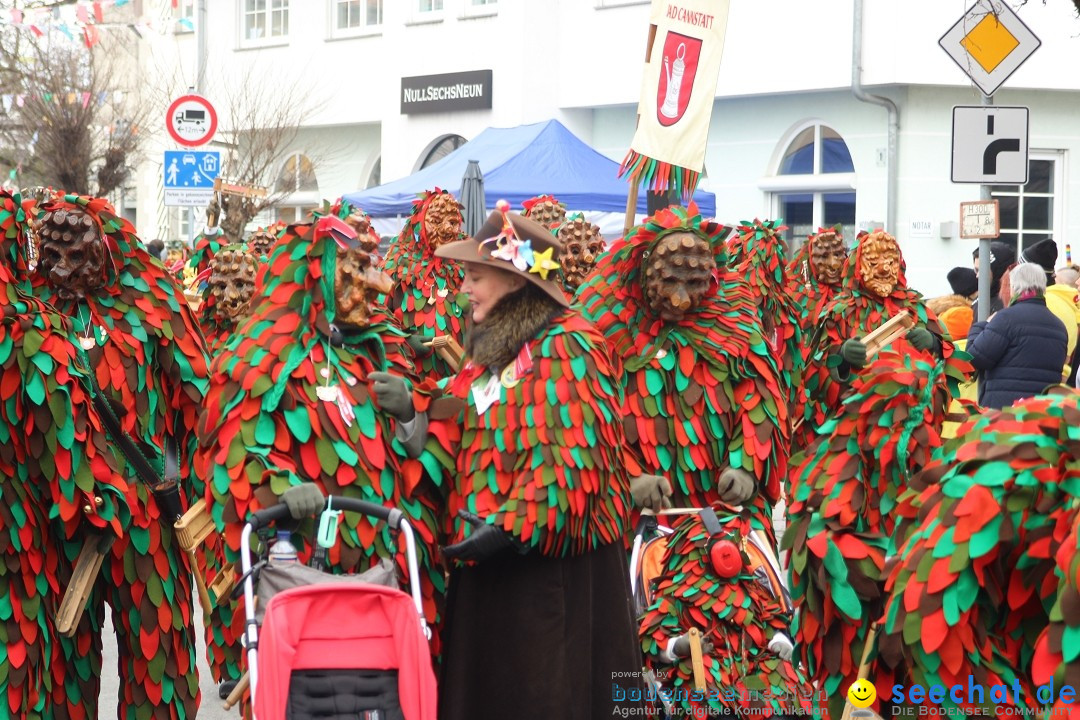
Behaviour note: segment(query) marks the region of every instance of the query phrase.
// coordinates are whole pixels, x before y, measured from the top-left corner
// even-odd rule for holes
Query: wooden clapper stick
[[[56,631],[67,638],[73,636],[85,610],[89,596],[101,567],[103,561],[116,539],[111,533],[92,536],[85,541],[64,594],[56,619]]]
[[[868,632],[862,655],[859,669],[857,679],[868,679],[870,667],[870,654],[872,649],[876,643],[876,637],[878,630],[877,623],[872,623]],[[881,720],[880,716],[868,709],[864,710],[856,710],[849,701],[845,701],[845,705],[841,720],[852,720],[854,712],[858,712],[858,717],[868,717],[872,720]]]
[[[205,500],[201,499],[190,507],[188,511],[179,519],[175,522],[174,527],[177,539],[181,549],[188,555],[192,572],[194,576],[204,614],[209,615],[213,608],[205,581],[196,562],[195,549],[214,532],[215,528],[211,517],[206,508]],[[217,586],[219,578],[215,578],[215,587]]]
[[[451,336],[447,335],[441,335],[433,338],[430,342],[426,344],[436,352],[456,371],[460,370],[461,365],[464,355],[464,351],[460,344]]]

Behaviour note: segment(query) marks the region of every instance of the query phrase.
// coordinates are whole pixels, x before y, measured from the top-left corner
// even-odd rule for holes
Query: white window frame
[[[469,19],[496,16],[499,10],[499,0],[461,0],[461,14],[458,19]]]
[[[767,211],[771,217],[779,217],[781,212],[781,194],[811,194],[813,198],[813,230],[824,226],[824,213],[825,195],[831,193],[855,193],[858,208],[858,193],[856,173],[821,173],[822,127],[830,127],[843,141],[843,136],[831,125],[818,118],[813,118],[793,126],[780,141],[770,164],[771,175],[759,179],[757,185],[767,196]],[[778,174],[789,149],[798,136],[811,127],[815,128],[814,137],[814,173],[783,175]],[[793,251],[805,238],[794,236]]]
[[[421,10],[420,3],[424,0],[404,0],[410,4],[407,25],[415,25],[444,22],[448,3],[454,2],[454,0],[428,0],[433,6],[435,2],[441,2],[441,7],[437,9],[427,10]]]
[[[1052,198],[1050,237],[1054,239],[1059,245],[1063,245],[1065,233],[1066,204],[1068,197],[1068,193],[1065,187],[1065,166],[1066,154],[1064,150],[1046,149],[1030,149],[1028,161],[1053,161],[1053,192],[1047,193],[1028,193],[1033,196],[1046,196]],[[1023,225],[1023,194],[1022,187],[1017,185],[1019,197],[1017,223],[1019,227]],[[1016,251],[1019,256],[1022,239],[1018,232]],[[1014,232],[1020,229],[1002,228],[1002,232]],[[1002,194],[994,190],[991,195],[992,199]],[[1059,264],[1064,264],[1064,254]]]
[[[259,48],[271,46],[288,45],[292,29],[291,8],[290,0],[265,0],[265,9],[248,12],[247,7],[248,0],[238,0],[238,30],[240,38],[239,47],[244,48]],[[273,23],[273,13],[284,11],[287,28],[287,32],[281,35],[270,35],[260,38],[246,38],[246,19],[251,14],[262,12],[265,16],[267,31],[269,33]],[[275,2],[279,2],[284,6],[281,8],[273,8]]]
[[[363,20],[359,26],[346,28],[339,27],[337,23],[338,17],[338,5],[349,0],[330,0],[328,6],[329,20],[328,18],[329,37],[337,39],[361,37],[378,35],[382,33],[387,1],[392,2],[396,0],[377,0],[380,5],[380,21],[376,24],[367,24],[367,3],[371,0],[359,0],[361,4],[361,13]]]

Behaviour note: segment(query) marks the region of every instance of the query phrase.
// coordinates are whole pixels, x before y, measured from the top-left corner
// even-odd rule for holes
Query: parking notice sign
[[[209,101],[199,95],[184,95],[171,102],[166,114],[167,130],[174,141],[185,147],[195,147],[206,144],[213,138],[217,128],[217,116],[216,111]]]
[[[220,172],[220,151],[165,151],[163,168],[164,174],[164,205],[172,207],[199,207],[208,205],[213,197],[213,185]]]

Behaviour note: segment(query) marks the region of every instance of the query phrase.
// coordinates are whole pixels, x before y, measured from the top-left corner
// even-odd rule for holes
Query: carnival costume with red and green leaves
[[[447,502],[447,545],[463,541],[473,529],[457,515],[464,509],[509,533],[520,546],[553,557],[579,555],[623,539],[631,500],[620,453],[624,435],[617,421],[621,397],[610,379],[616,376],[601,335],[576,312],[566,311],[557,316],[536,338],[526,343],[505,376],[514,378],[499,385],[498,400],[481,412],[471,391],[474,384],[492,378],[492,372],[469,361],[450,382],[446,392],[465,403],[462,415],[431,424],[429,446],[434,442],[451,466]]]
[[[84,388],[76,352],[69,341],[67,319],[33,296],[26,252],[30,238],[28,220],[19,195],[0,191],[0,297],[4,298],[0,329],[0,514],[0,678],[0,716],[26,718],[63,717],[64,677],[81,669],[67,664],[56,633],[54,619],[71,572],[69,549],[76,551],[93,532],[122,536],[130,522],[129,494]],[[95,638],[81,637],[81,642],[93,642]]]
[[[932,466],[916,477],[898,505],[898,536],[906,539],[886,585],[889,593],[878,644],[881,662],[909,669],[911,683],[950,685],[983,685],[990,703],[990,686],[1020,684],[1020,699],[1010,690],[1008,701],[993,700],[1003,711],[1036,713],[1040,707],[1032,674],[1036,639],[1049,623],[1060,585],[1055,556],[1065,544],[1076,519],[1080,487],[1080,395],[1073,393],[1029,398],[1002,410],[986,411],[962,424],[956,438],[936,454]],[[968,706],[946,696],[941,709]]]
[[[730,265],[736,269],[736,275],[748,284],[759,306],[767,340],[774,355],[780,358],[781,380],[789,408],[794,408],[802,379],[804,336],[800,323],[800,309],[789,294],[790,281],[787,273],[786,256],[787,249],[781,233],[785,228],[776,221],[762,221],[755,219],[752,223],[745,221],[737,228],[735,237],[729,242]]]
[[[884,606],[885,558],[897,552],[893,542],[897,497],[909,484],[913,475],[929,463],[932,451],[941,445],[941,430],[950,396],[949,386],[955,387],[970,367],[957,358],[944,363],[923,350],[905,356],[885,349],[853,380],[852,389],[836,416],[825,423],[818,438],[806,451],[793,457],[788,505],[789,521],[783,544],[790,552],[791,593],[796,606],[795,639],[807,675],[830,698],[836,698],[833,714],[841,714],[844,690],[856,680],[871,622],[880,616]],[[881,669],[870,674],[882,697],[889,697],[893,678]]]
[[[465,343],[463,333],[468,301],[461,289],[464,273],[459,264],[434,257],[435,248],[428,238],[425,223],[426,212],[434,197],[449,192],[436,188],[434,192],[424,192],[414,201],[412,213],[400,233],[391,243],[384,262],[384,269],[393,279],[395,288],[387,299],[387,306],[405,331],[430,337],[448,335],[461,344]],[[455,371],[436,353],[432,353],[419,361],[417,369],[418,377],[439,379],[452,376]]]
[[[790,633],[791,617],[783,602],[754,571],[746,550],[752,528],[750,519],[718,504],[716,508],[723,531],[711,536],[698,514],[679,516],[663,556],[663,571],[654,581],[654,600],[641,619],[640,638],[647,666],[656,671],[673,702],[691,718],[727,712],[765,717],[811,713],[814,689],[795,665],[768,649],[773,635]],[[685,634],[695,627],[713,644],[714,651],[703,655],[707,686],[705,697],[694,696],[694,678],[691,658],[680,659],[674,666],[663,656],[671,641]],[[710,558],[714,542],[731,542],[742,564],[738,568],[725,568],[722,576]]]
[[[199,323],[203,333],[207,351],[211,359],[218,354],[236,330],[239,323],[243,322],[244,317],[236,318],[221,318],[215,310],[216,300],[209,286],[209,282],[212,272],[211,265],[207,263],[205,269],[199,271],[199,275],[196,280],[199,293],[203,299],[199,311]],[[224,250],[239,251],[245,251],[246,246],[242,244],[222,245],[214,249],[213,256]]]
[[[766,340],[751,289],[727,268],[723,227],[703,221],[692,204],[690,210],[672,207],[659,212],[610,248],[576,296],[584,315],[603,332],[620,368],[625,389],[624,422],[627,439],[627,464],[630,475],[653,474],[669,477],[673,487],[672,502],[677,506],[706,507],[718,500],[717,480],[727,466],[750,472],[758,481],[758,492],[754,499],[756,527],[773,537],[771,509],[779,496],[781,478],[786,474],[788,414],[776,361]],[[688,231],[711,242],[719,281],[707,297],[678,323],[667,323],[652,312],[642,292],[645,260],[666,234]]]
[[[174,440],[179,453],[180,495],[189,500],[203,493],[202,480],[190,470],[195,444],[194,428],[206,388],[207,360],[201,334],[179,287],[160,262],[150,257],[130,226],[105,200],[66,194],[46,203],[43,210],[74,209],[91,215],[101,232],[105,251],[105,286],[95,294],[78,301],[62,299],[48,283],[39,283],[37,291],[72,320],[77,340],[95,340],[86,352],[98,388],[119,415],[120,428],[161,466],[167,436]],[[193,718],[199,703],[192,611],[192,570],[172,530],[161,523],[159,510],[147,487],[129,468],[125,473],[132,491],[132,524],[109,552],[76,639],[68,642],[69,662],[65,691],[71,717],[96,717],[101,645],[77,639],[100,629],[106,600],[111,605],[121,656],[120,718]]]
[[[417,532],[423,598],[428,622],[435,626],[445,587],[442,569],[433,561],[439,492],[426,475],[421,461],[407,459],[388,415],[377,406],[367,378],[371,372],[382,371],[413,377],[404,335],[387,315],[374,313],[365,327],[336,326],[335,270],[339,257],[339,243],[320,223],[337,220],[325,217],[314,224],[289,225],[275,246],[265,286],[256,286],[257,297],[250,316],[213,361],[211,385],[201,422],[198,466],[207,472],[207,498],[215,523],[225,534],[227,559],[237,561],[242,526],[251,513],[274,504],[287,488],[308,481],[316,483],[325,494],[349,497],[401,509]],[[384,559],[396,558],[405,578],[404,548],[398,548],[385,524],[347,514],[340,527],[341,538],[328,554],[331,572],[362,572]],[[301,559],[310,557],[310,547],[302,548]]]
[[[1033,683],[1037,687],[1053,683],[1054,688],[1059,689],[1067,685],[1074,688],[1080,686],[1080,516],[1074,503],[1072,529],[1057,551],[1056,561],[1059,586],[1056,601],[1050,611],[1049,625],[1037,641],[1032,666]],[[1057,696],[1053,708],[1056,717],[1070,716],[1073,700]]]
[[[818,272],[812,260],[813,247],[821,234],[835,231],[820,227],[818,233],[809,236],[788,266],[789,288],[789,295],[791,299],[800,310],[800,324],[806,337],[811,336],[816,326],[820,313],[842,290],[842,283],[832,284],[821,283],[818,279]]]
[[[862,233],[844,267],[844,291],[823,307],[813,334],[809,337],[809,354],[803,377],[804,400],[801,428],[796,432],[796,446],[801,448],[809,445],[825,421],[838,410],[851,378],[839,379],[837,374],[842,364],[840,348],[845,340],[862,338],[905,309],[918,326],[929,330],[940,341],[942,355],[947,361],[953,353],[952,343],[942,339],[946,335],[934,314],[926,306],[920,293],[907,286],[905,275],[906,265],[901,253],[896,285],[888,296],[881,297],[866,287],[860,276],[861,259],[869,234]],[[890,347],[899,353],[916,353],[916,349],[904,337],[893,341]],[[865,371],[851,370],[852,375]]]

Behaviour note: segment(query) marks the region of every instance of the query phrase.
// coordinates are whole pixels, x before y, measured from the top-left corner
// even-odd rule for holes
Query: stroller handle
[[[359,513],[385,521],[395,530],[399,529],[403,514],[400,510],[353,498],[334,496],[329,496],[327,499],[333,509]],[[289,509],[283,502],[253,513],[248,522],[253,532],[290,517]],[[325,503],[320,512],[326,508]]]

